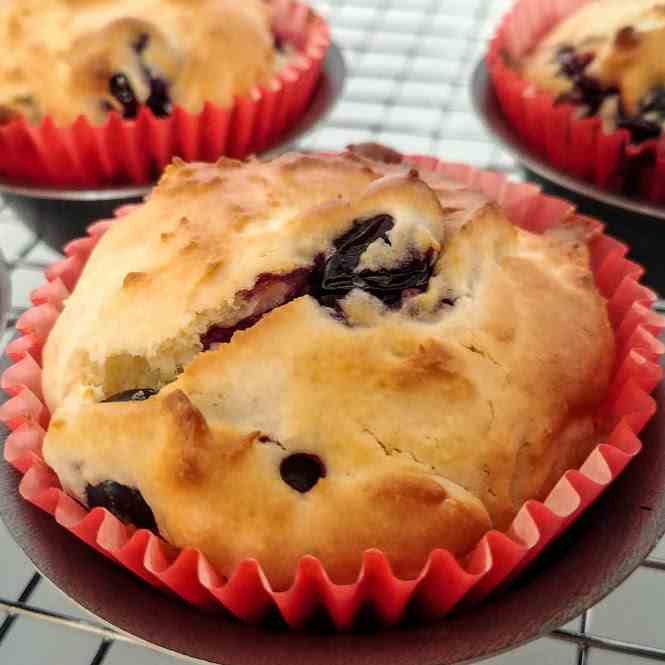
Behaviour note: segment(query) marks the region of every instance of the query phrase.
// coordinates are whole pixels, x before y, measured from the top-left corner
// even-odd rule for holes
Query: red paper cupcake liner
[[[192,114],[177,105],[168,117],[158,118],[146,107],[142,107],[136,119],[124,120],[114,111],[103,125],[97,126],[81,115],[71,126],[58,127],[48,116],[37,126],[32,126],[21,118],[0,127],[0,176],[37,185],[80,188],[125,184],[145,184],[155,181],[174,156],[188,160],[213,161],[224,155],[238,159],[261,152],[275,145],[281,136],[296,123],[308,106],[320,77],[324,58],[330,45],[330,30],[324,19],[307,6],[294,0],[269,0],[273,10],[273,31],[286,42],[295,47],[297,53],[273,79],[264,85],[256,86],[245,96],[236,98],[228,109],[208,102],[199,114]]]
[[[557,24],[590,0],[518,0],[502,21],[490,45],[487,61],[488,67],[502,110],[514,128],[529,147],[544,157],[557,168],[605,189],[639,197],[657,203],[665,203],[665,135],[638,145],[631,142],[630,133],[624,128],[608,134],[604,131],[601,118],[577,118],[579,107],[566,103],[556,103],[555,97],[547,91],[537,90],[534,84],[524,79],[511,65],[527,53]]]
[[[33,307],[21,316],[16,326],[20,334],[6,349],[14,364],[4,372],[0,384],[11,397],[0,409],[0,420],[12,430],[4,449],[6,460],[24,474],[18,489],[24,498],[53,515],[58,522],[93,547],[157,587],[170,590],[192,604],[207,608],[224,607],[244,622],[259,622],[275,607],[291,628],[302,627],[323,608],[339,630],[350,630],[361,609],[369,606],[386,626],[399,622],[408,605],[428,619],[443,617],[461,604],[476,603],[514,577],[593,502],[642,448],[638,435],[657,408],[650,393],[661,379],[660,357],[665,349],[657,338],[665,327],[665,320],[650,309],[656,296],[638,282],[644,270],[625,258],[628,247],[602,233],[602,223],[576,215],[598,232],[591,244],[592,268],[599,289],[607,299],[609,315],[617,341],[616,365],[608,397],[600,412],[612,429],[606,441],[594,449],[579,470],[568,470],[543,502],[526,501],[506,534],[493,530],[485,535],[469,555],[460,561],[443,548],[433,551],[416,580],[396,578],[385,555],[379,550],[366,550],[356,582],[346,585],[333,584],[319,560],[307,555],[299,562],[291,588],[274,592],[256,560],[244,560],[228,579],[216,572],[204,555],[192,549],[177,550],[147,530],[134,530],[100,507],[89,511],[62,492],[57,478],[41,458],[41,444],[50,418],[41,393],[41,350],[66,298],[74,286],[91,251],[111,224],[120,223],[127,207],[113,220],[100,221],[89,228],[87,237],[70,242],[65,249],[66,258],[47,269],[47,283],[32,293]],[[501,175],[416,155],[406,159],[418,168],[433,170],[484,194],[501,205],[515,224],[537,234],[568,219],[575,213],[572,204],[543,195],[534,185],[513,183]]]

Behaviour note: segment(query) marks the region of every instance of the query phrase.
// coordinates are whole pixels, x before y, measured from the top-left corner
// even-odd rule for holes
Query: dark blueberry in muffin
[[[150,91],[145,103],[157,117],[161,117],[171,114],[172,106],[169,90],[169,84],[165,79],[155,74],[146,63],[143,55],[150,42],[150,36],[146,33],[140,33],[131,45],[138,58],[141,68],[143,78],[148,85]],[[139,101],[126,75],[120,72],[113,75],[109,83],[109,89],[114,98],[118,100],[123,108],[123,117],[129,119],[136,117],[139,109]]]
[[[651,90],[641,101],[638,114],[634,116],[626,116],[622,114],[617,123],[619,127],[630,131],[632,140],[637,143],[641,143],[648,140],[657,138],[661,135],[663,126],[665,123],[665,87],[658,87]]]
[[[412,296],[414,291],[421,292],[427,289],[432,270],[429,257],[407,257],[403,265],[395,269],[389,270],[355,272],[361,257],[369,245],[379,238],[390,244],[387,234],[394,226],[394,219],[388,215],[380,215],[370,219],[355,223],[351,230],[335,241],[335,251],[325,262],[321,260],[313,288],[313,294],[322,305],[329,307],[333,307],[354,288],[359,288],[378,298],[389,307],[399,306],[402,300],[403,292],[408,291]]]
[[[558,102],[568,102],[587,107],[589,115],[596,114],[606,99],[611,96],[618,94],[618,89],[614,87],[606,87],[598,80],[585,74],[585,71],[595,57],[593,53],[578,53],[572,46],[563,46],[557,51],[556,60],[560,66],[560,73],[573,81],[573,89],[559,97]]]
[[[587,108],[587,115],[593,115],[597,113],[607,98],[618,94],[618,89],[614,87],[605,88],[599,80],[583,75],[575,80],[574,86],[573,90],[560,96],[558,101],[563,102],[568,102],[583,106]]]
[[[326,470],[324,464],[318,456],[304,453],[297,453],[290,455],[282,460],[280,467],[280,474],[284,482],[297,491],[301,493],[305,493],[311,490],[318,482],[320,478],[325,478],[326,474]]]
[[[111,78],[109,82],[109,90],[112,96],[122,105],[123,111],[123,117],[128,118],[132,118],[136,116],[138,112],[138,102],[128,78],[123,73],[116,73]]]
[[[113,395],[104,400],[103,403],[123,402],[134,401],[144,401],[158,393],[158,391],[150,388],[141,388],[139,389],[131,389]]]
[[[151,109],[155,116],[161,117],[169,115],[172,109],[172,105],[170,96],[168,83],[163,78],[150,76],[149,71],[146,67],[147,75],[149,79],[150,90],[150,94],[145,104]]]
[[[557,61],[560,65],[562,74],[569,78],[575,78],[582,75],[584,71],[594,59],[594,53],[586,53],[578,54],[574,47],[568,46],[562,46],[558,51],[556,57]]]
[[[576,85],[581,103],[588,107],[591,114],[597,113],[602,105],[608,97],[616,95],[620,92],[616,87],[604,87],[602,83],[596,79],[586,76],[582,76],[577,80]]]
[[[143,71],[150,88],[150,94],[145,103],[157,117],[162,117],[171,114],[172,106],[168,84],[163,78],[152,76],[148,68],[144,66]],[[118,100],[123,108],[123,117],[127,119],[135,118],[138,114],[139,104],[129,80],[123,73],[117,73],[110,80],[109,89],[114,98]]]
[[[89,508],[104,507],[124,522],[130,523],[139,528],[144,528],[157,531],[154,515],[138,489],[128,487],[113,481],[104,481],[96,485],[86,485],[86,500]]]

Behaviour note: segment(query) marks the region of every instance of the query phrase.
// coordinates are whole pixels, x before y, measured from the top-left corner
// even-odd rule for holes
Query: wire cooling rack
[[[350,73],[344,97],[327,123],[300,145],[309,149],[334,149],[356,141],[379,140],[403,151],[438,155],[450,160],[501,170],[519,179],[520,173],[508,155],[494,144],[474,116],[468,95],[468,82],[473,66],[485,49],[486,41],[510,0],[330,0],[313,2],[331,21],[336,42],[344,49]],[[0,665],[82,665],[167,664],[183,661],[143,645],[123,634],[115,632],[70,602],[46,580],[40,577],[0,524]],[[665,598],[665,542],[661,544],[634,575],[602,603],[550,636],[487,662],[496,665],[635,665],[665,661],[665,634],[661,599]],[[11,270],[13,298],[9,326],[0,343],[3,349],[21,312],[29,305],[28,293],[42,282],[44,266],[60,257],[17,219],[9,208],[0,208],[0,245]],[[665,302],[659,302],[658,308],[665,312]]]

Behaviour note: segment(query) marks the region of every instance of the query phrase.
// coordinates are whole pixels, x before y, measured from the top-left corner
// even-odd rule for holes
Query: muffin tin
[[[527,179],[535,182],[547,193],[572,201],[582,213],[601,219],[605,222],[608,233],[626,242],[630,247],[630,256],[647,268],[644,282],[661,293],[665,293],[665,264],[662,260],[662,246],[665,241],[665,207],[660,206],[605,191],[587,182],[557,170],[525,144],[508,122],[502,111],[496,95],[484,59],[475,68],[471,82],[471,95],[476,111],[489,131],[523,167]]]
[[[6,205],[14,209],[19,217],[50,245],[59,251],[68,241],[85,233],[85,228],[94,220],[112,217],[115,209],[126,204],[139,202],[150,190],[151,186],[110,187],[99,189],[62,189],[31,186],[0,178],[0,193]],[[309,107],[297,124],[283,136],[278,145],[260,155],[266,158],[284,151],[314,130],[330,113],[341,95],[346,77],[346,67],[341,50],[333,43],[330,47],[324,61],[322,75]]]

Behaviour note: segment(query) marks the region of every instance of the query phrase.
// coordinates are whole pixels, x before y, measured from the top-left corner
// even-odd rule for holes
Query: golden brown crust
[[[236,95],[246,95],[252,87],[269,79],[273,74],[278,61],[271,32],[269,6],[261,0],[249,0],[239,3],[233,0],[56,0],[22,0],[3,3],[0,9],[0,32],[4,53],[0,66],[0,107],[4,114],[22,114],[31,122],[38,122],[46,115],[52,116],[57,124],[69,124],[82,114],[95,123],[104,121],[110,108],[123,112],[122,106],[110,93],[110,79],[119,72],[125,75],[140,102],[146,102],[151,92],[145,68],[168,84],[171,101],[192,112],[199,112],[206,100],[227,107]]]
[[[174,545],[199,547],[226,576],[243,557],[257,557],[275,587],[287,587],[300,556],[318,555],[335,581],[349,582],[356,576],[364,549],[382,548],[399,575],[415,576],[433,548],[444,547],[461,556],[492,526],[505,530],[525,498],[543,498],[563,471],[580,463],[599,437],[593,414],[606,393],[615,347],[604,301],[597,291],[589,268],[588,231],[572,219],[563,227],[539,237],[515,228],[497,206],[430,173],[409,174],[409,167],[379,163],[351,154],[324,157],[293,154],[269,162],[173,165],[147,204],[112,227],[98,245],[44,349],[44,391],[55,414],[43,450],[67,490],[84,501],[86,487],[109,479],[139,489],[154,514],[161,533]],[[393,265],[396,251],[432,253],[435,268],[425,291],[405,297],[400,308],[389,308],[357,288],[339,302],[344,322],[306,292],[289,295],[294,275],[304,275],[357,220],[388,213],[396,220],[389,244],[376,241],[360,259],[375,267]],[[280,478],[280,463],[297,452],[320,458],[326,474],[305,494],[295,490]],[[270,312],[211,351],[201,353],[200,335],[213,323],[231,325],[250,313],[274,307]],[[112,391],[151,386],[161,391],[144,402],[98,404]]]
[[[662,48],[665,41],[665,3],[659,0],[593,0],[574,13],[550,32],[520,65],[524,76],[538,87],[558,95],[569,93],[573,86],[572,78],[562,74],[557,52],[562,47],[573,47],[579,55],[590,54],[595,58],[584,70],[586,76],[596,79],[607,88],[617,87],[625,113],[628,117],[640,112],[640,104],[651,91],[665,84],[665,60],[662,56]]]

